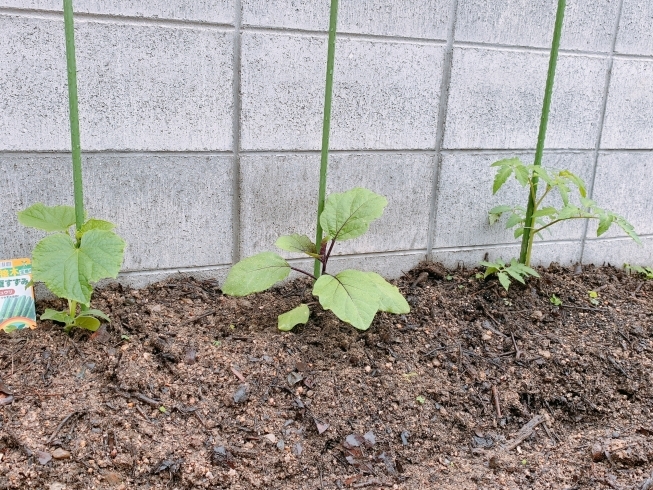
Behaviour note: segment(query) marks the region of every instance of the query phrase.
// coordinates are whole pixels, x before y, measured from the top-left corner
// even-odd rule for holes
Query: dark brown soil
[[[0,336],[0,488],[98,489],[131,488],[333,489],[338,488],[464,489],[653,489],[653,284],[610,267],[574,271],[553,266],[526,287],[515,285],[507,295],[495,280],[479,281],[473,271],[445,271],[437,265],[423,265],[397,282],[413,308],[406,316],[379,315],[368,332],[359,332],[319,309],[306,281],[294,281],[275,290],[244,299],[225,298],[215,283],[179,278],[138,291],[115,286],[96,292],[94,305],[112,316],[112,325],[92,337],[79,331],[69,338],[58,326],[44,321],[37,330]],[[277,331],[276,316],[302,302],[313,303],[310,323],[289,334]],[[563,301],[562,308],[550,304],[553,293]],[[588,291],[599,293],[593,305]],[[38,307],[62,307],[56,301]]]

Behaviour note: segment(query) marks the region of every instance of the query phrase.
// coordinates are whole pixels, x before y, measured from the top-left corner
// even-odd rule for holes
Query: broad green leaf
[[[581,198],[586,198],[587,193],[586,192],[586,187],[584,181],[579,177],[567,170],[564,170],[559,173],[559,175],[574,183],[578,187]]]
[[[115,227],[113,223],[103,220],[94,219],[90,219],[84,223],[80,231],[82,235],[83,234],[91,230],[96,229],[104,230],[108,231],[112,231]]]
[[[487,267],[483,275],[484,279],[488,277],[493,274],[497,273],[499,270],[499,269],[493,266],[487,266]]]
[[[232,296],[245,296],[254,293],[263,291],[269,288],[276,283],[286,278],[290,272],[290,265],[281,257],[277,254],[272,252],[264,252],[254,256],[244,259],[233,266],[229,272],[225,282],[222,288],[223,293]]]
[[[512,173],[513,169],[509,166],[501,166],[497,172],[494,180],[493,187],[493,194],[496,194],[505,183],[508,179]]]
[[[74,321],[72,325],[81,328],[91,331],[96,331],[100,327],[101,323],[98,319],[88,316],[78,316]]]
[[[33,252],[33,277],[35,281],[41,281],[58,297],[76,301],[87,306],[90,302],[92,288],[91,284],[105,278],[116,278],[122,263],[125,242],[117,235],[110,231],[95,229],[84,234],[78,249],[67,234],[59,233],[44,238],[37,244]]]
[[[292,234],[293,235],[282,236],[278,238],[275,244],[278,248],[291,252],[303,253],[315,258],[319,258],[319,256],[316,252],[316,245],[312,242],[310,238],[304,235]]]
[[[46,309],[40,317],[41,320],[50,320],[55,321],[60,323],[69,324],[73,322],[74,318],[67,313],[58,311],[51,309]]]
[[[615,223],[631,238],[637,243],[641,245],[642,242],[631,223],[621,216],[615,214]]]
[[[302,304],[292,310],[278,316],[278,329],[282,331],[289,331],[299,324],[304,324],[309,320],[310,310],[306,304]]]
[[[387,203],[386,198],[371,191],[363,188],[355,188],[343,193],[334,193],[327,198],[324,209],[320,217],[320,224],[328,236],[335,240],[341,241],[355,238],[364,234],[369,228],[370,223],[381,216]]]
[[[47,232],[66,232],[76,221],[74,208],[70,206],[46,206],[41,203],[37,203],[18,213],[18,220],[22,225],[43,230]]]
[[[523,227],[519,227],[515,229],[514,234],[514,238],[518,238],[522,236],[524,234],[525,228]]]
[[[110,319],[105,313],[100,310],[94,309],[87,309],[89,310],[85,310],[80,313],[79,317],[87,316],[100,318],[110,323],[111,321]]]
[[[378,311],[382,311],[397,314],[406,314],[410,312],[410,307],[404,297],[400,292],[398,288],[389,283],[382,277],[378,274],[373,272],[367,272],[368,277],[375,287],[376,287],[379,299]]]
[[[372,322],[380,304],[377,286],[365,272],[353,270],[345,270],[335,276],[327,275],[322,275],[316,282],[313,289],[313,294],[319,298],[320,303],[325,310],[331,310],[341,320],[360,330],[367,330]]]
[[[508,291],[510,286],[511,282],[507,274],[503,272],[498,272],[497,275],[499,281],[506,291]]]

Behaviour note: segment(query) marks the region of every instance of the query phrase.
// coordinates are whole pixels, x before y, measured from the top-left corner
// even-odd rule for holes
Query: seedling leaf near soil
[[[301,305],[288,312],[278,316],[278,328],[282,331],[289,331],[299,324],[304,324],[309,320],[310,311],[307,305],[301,303]]]
[[[525,285],[525,278],[529,276],[536,277],[540,277],[538,273],[533,269],[520,263],[516,259],[512,259],[510,265],[506,265],[500,258],[494,262],[481,262],[482,266],[486,267],[484,278],[486,278],[491,275],[496,274],[499,281],[506,291],[508,291],[513,279]]]
[[[322,275],[318,278],[308,272],[293,267],[283,258],[273,252],[264,252],[243,260],[232,267],[222,288],[225,295],[242,296],[265,290],[288,276],[292,269],[311,277],[315,280],[313,292],[324,309],[332,311],[338,318],[360,330],[367,330],[378,311],[401,314],[409,313],[410,307],[397,288],[375,273],[355,270],[346,270],[334,275],[326,274],[327,265],[336,242],[359,237],[368,230],[371,222],[381,216],[387,201],[384,197],[362,188],[356,188],[349,191],[330,195],[326,201],[320,222],[326,235],[319,248],[304,235],[291,235],[282,237],[275,243],[281,249],[301,253],[318,259],[322,265]],[[279,317],[279,329],[287,331],[308,320],[308,307],[303,305]]]
[[[624,267],[627,273],[631,274],[633,273],[641,275],[646,279],[653,280],[653,267],[644,267],[636,265],[632,266],[626,263]]]
[[[37,203],[18,213],[18,219],[21,224],[53,233],[38,242],[33,251],[33,280],[44,283],[49,290],[57,296],[68,300],[69,306],[68,311],[58,312],[48,309],[40,318],[44,320],[48,319],[65,324],[65,331],[77,326],[94,332],[100,325],[98,318],[108,321],[108,317],[99,310],[89,309],[94,283],[102,279],[117,277],[122,262],[125,242],[112,231],[114,225],[106,221],[91,219],[85,222],[75,234],[74,239],[70,229],[75,223],[75,209],[69,206],[56,206],[48,207],[41,203]],[[81,314],[77,314],[77,304],[82,305]]]

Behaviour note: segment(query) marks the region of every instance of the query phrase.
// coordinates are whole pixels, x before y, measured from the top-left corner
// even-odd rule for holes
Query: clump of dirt
[[[515,284],[507,294],[495,280],[479,281],[474,270],[447,271],[435,264],[423,264],[396,282],[413,308],[409,315],[379,314],[368,332],[359,332],[318,307],[309,283],[300,279],[268,292],[241,299],[224,297],[215,282],[176,278],[139,291],[114,285],[97,292],[93,304],[108,313],[114,321],[93,335],[78,331],[71,337],[51,322],[42,322],[39,329],[0,336],[0,488],[99,489],[139,488],[328,489],[338,488],[539,489],[653,489],[653,283],[610,267],[585,267],[582,271],[552,266],[525,286]],[[304,302],[313,310],[308,324],[285,334],[276,329],[276,316]],[[64,306],[56,301],[39,303],[38,309]],[[553,294],[563,302],[560,307],[551,303]]]

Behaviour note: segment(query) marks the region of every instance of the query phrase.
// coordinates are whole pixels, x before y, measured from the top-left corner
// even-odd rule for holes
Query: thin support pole
[[[76,223],[76,229],[80,230],[84,222],[84,210],[81,153],[78,103],[77,76],[75,52],[73,11],[72,0],[64,0],[64,14],[68,83],[70,128],[72,152],[74,196]]]
[[[335,51],[338,5],[338,0],[331,0],[327,63],[323,127],[321,159],[318,202],[316,243],[316,253],[320,253],[321,243],[323,239],[323,230],[320,224],[320,217],[324,209],[326,194],[327,173],[331,116]],[[314,274],[316,278],[320,278],[322,263],[316,259],[314,269]]]
[[[542,112],[540,124],[534,164],[536,166],[541,166],[551,102],[561,36],[565,9],[566,5],[566,0],[559,0],[558,5],[548,71]],[[533,189],[529,194],[526,216],[524,233],[522,237],[522,241],[520,255],[520,262],[529,266],[530,262],[533,240],[533,231],[534,219],[533,214],[537,195],[538,179],[537,175],[533,175],[532,180]]]

